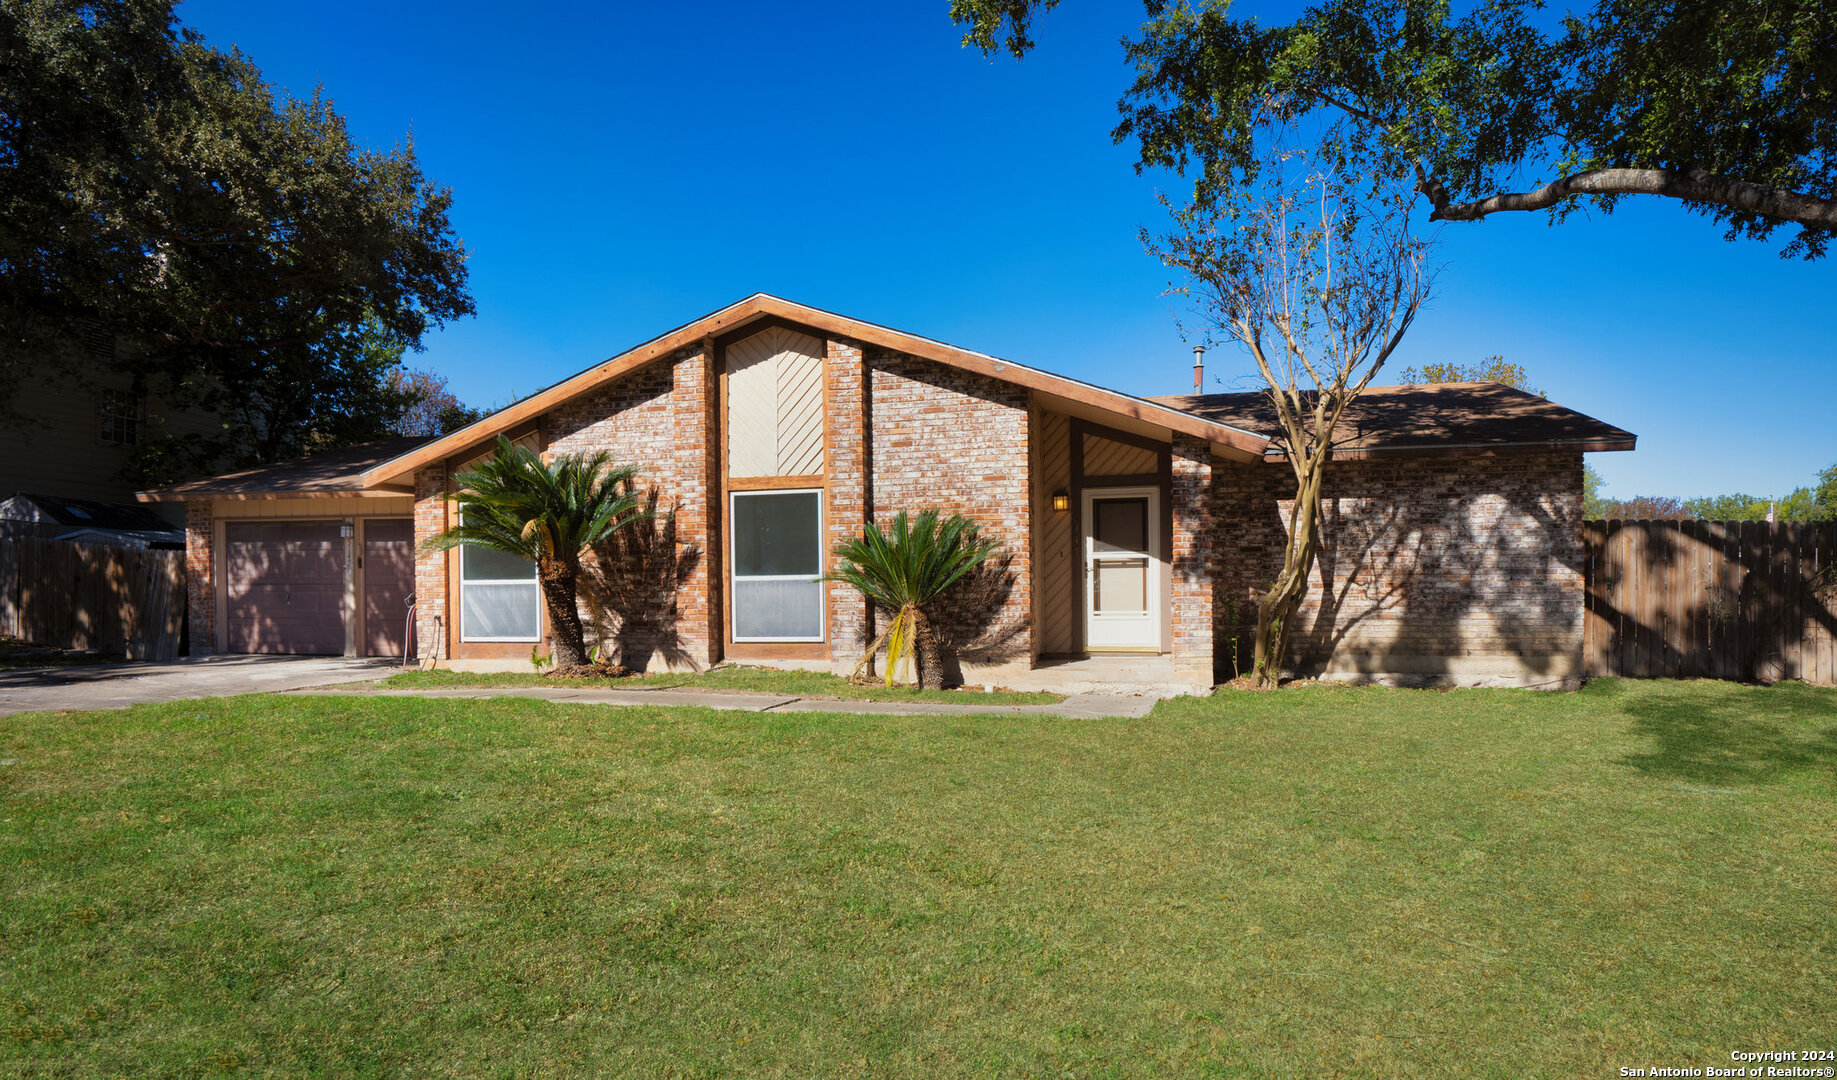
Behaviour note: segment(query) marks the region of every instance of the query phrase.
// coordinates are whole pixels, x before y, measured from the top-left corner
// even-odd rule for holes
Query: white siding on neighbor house
[[[775,326],[731,345],[726,348],[728,444],[728,474],[735,477],[808,476],[823,473],[823,418],[822,381],[824,345],[817,338]]]

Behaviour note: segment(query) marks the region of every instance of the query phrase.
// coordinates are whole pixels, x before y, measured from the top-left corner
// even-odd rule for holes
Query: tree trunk
[[[914,606],[912,622],[918,661],[920,686],[925,689],[944,690],[944,673],[939,640],[929,618]]]
[[[549,619],[551,633],[552,659],[557,670],[583,666],[588,662],[585,653],[583,628],[577,605],[579,570],[578,561],[546,560],[539,567],[538,577]]]
[[[1318,525],[1325,454],[1310,456],[1300,463],[1296,497],[1293,506],[1283,569],[1274,584],[1260,599],[1253,659],[1253,685],[1260,690],[1278,687],[1283,663],[1286,658],[1292,621],[1305,595],[1320,541]]]

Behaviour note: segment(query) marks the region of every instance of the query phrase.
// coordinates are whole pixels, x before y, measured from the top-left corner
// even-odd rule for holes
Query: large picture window
[[[537,642],[540,637],[540,601],[535,562],[473,544],[460,547],[461,579],[461,640],[472,642]]]
[[[816,490],[737,492],[731,496],[732,574],[732,629],[735,642],[819,642],[825,639],[821,492]]]

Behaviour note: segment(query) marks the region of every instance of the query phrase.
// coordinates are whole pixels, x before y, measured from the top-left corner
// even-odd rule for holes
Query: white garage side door
[[[230,652],[341,655],[345,648],[343,545],[337,520],[321,522],[233,522],[226,524],[226,613],[227,646]]]

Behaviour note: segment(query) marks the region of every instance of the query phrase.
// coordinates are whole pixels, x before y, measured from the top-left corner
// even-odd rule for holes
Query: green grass
[[[555,680],[533,672],[468,673],[443,669],[407,671],[381,680],[378,685],[392,689],[424,689],[449,687],[602,686],[610,688],[647,686],[703,690],[753,691],[789,696],[876,701],[938,702],[1015,705],[1052,704],[1063,701],[1065,696],[1051,692],[1002,690],[986,692],[975,686],[943,691],[924,690],[910,686],[858,685],[830,673],[724,664],[700,673],[664,672],[613,679]]]
[[[1617,1076],[1619,1066],[1730,1064],[1729,1051],[1828,1047],[1837,1018],[1837,691],[1604,681],[1579,694],[1307,689],[1166,703],[1146,720],[893,717],[598,708],[522,700],[248,697],[0,721],[0,1009],[0,1076],[598,1075],[730,1077],[1137,1076]]]

